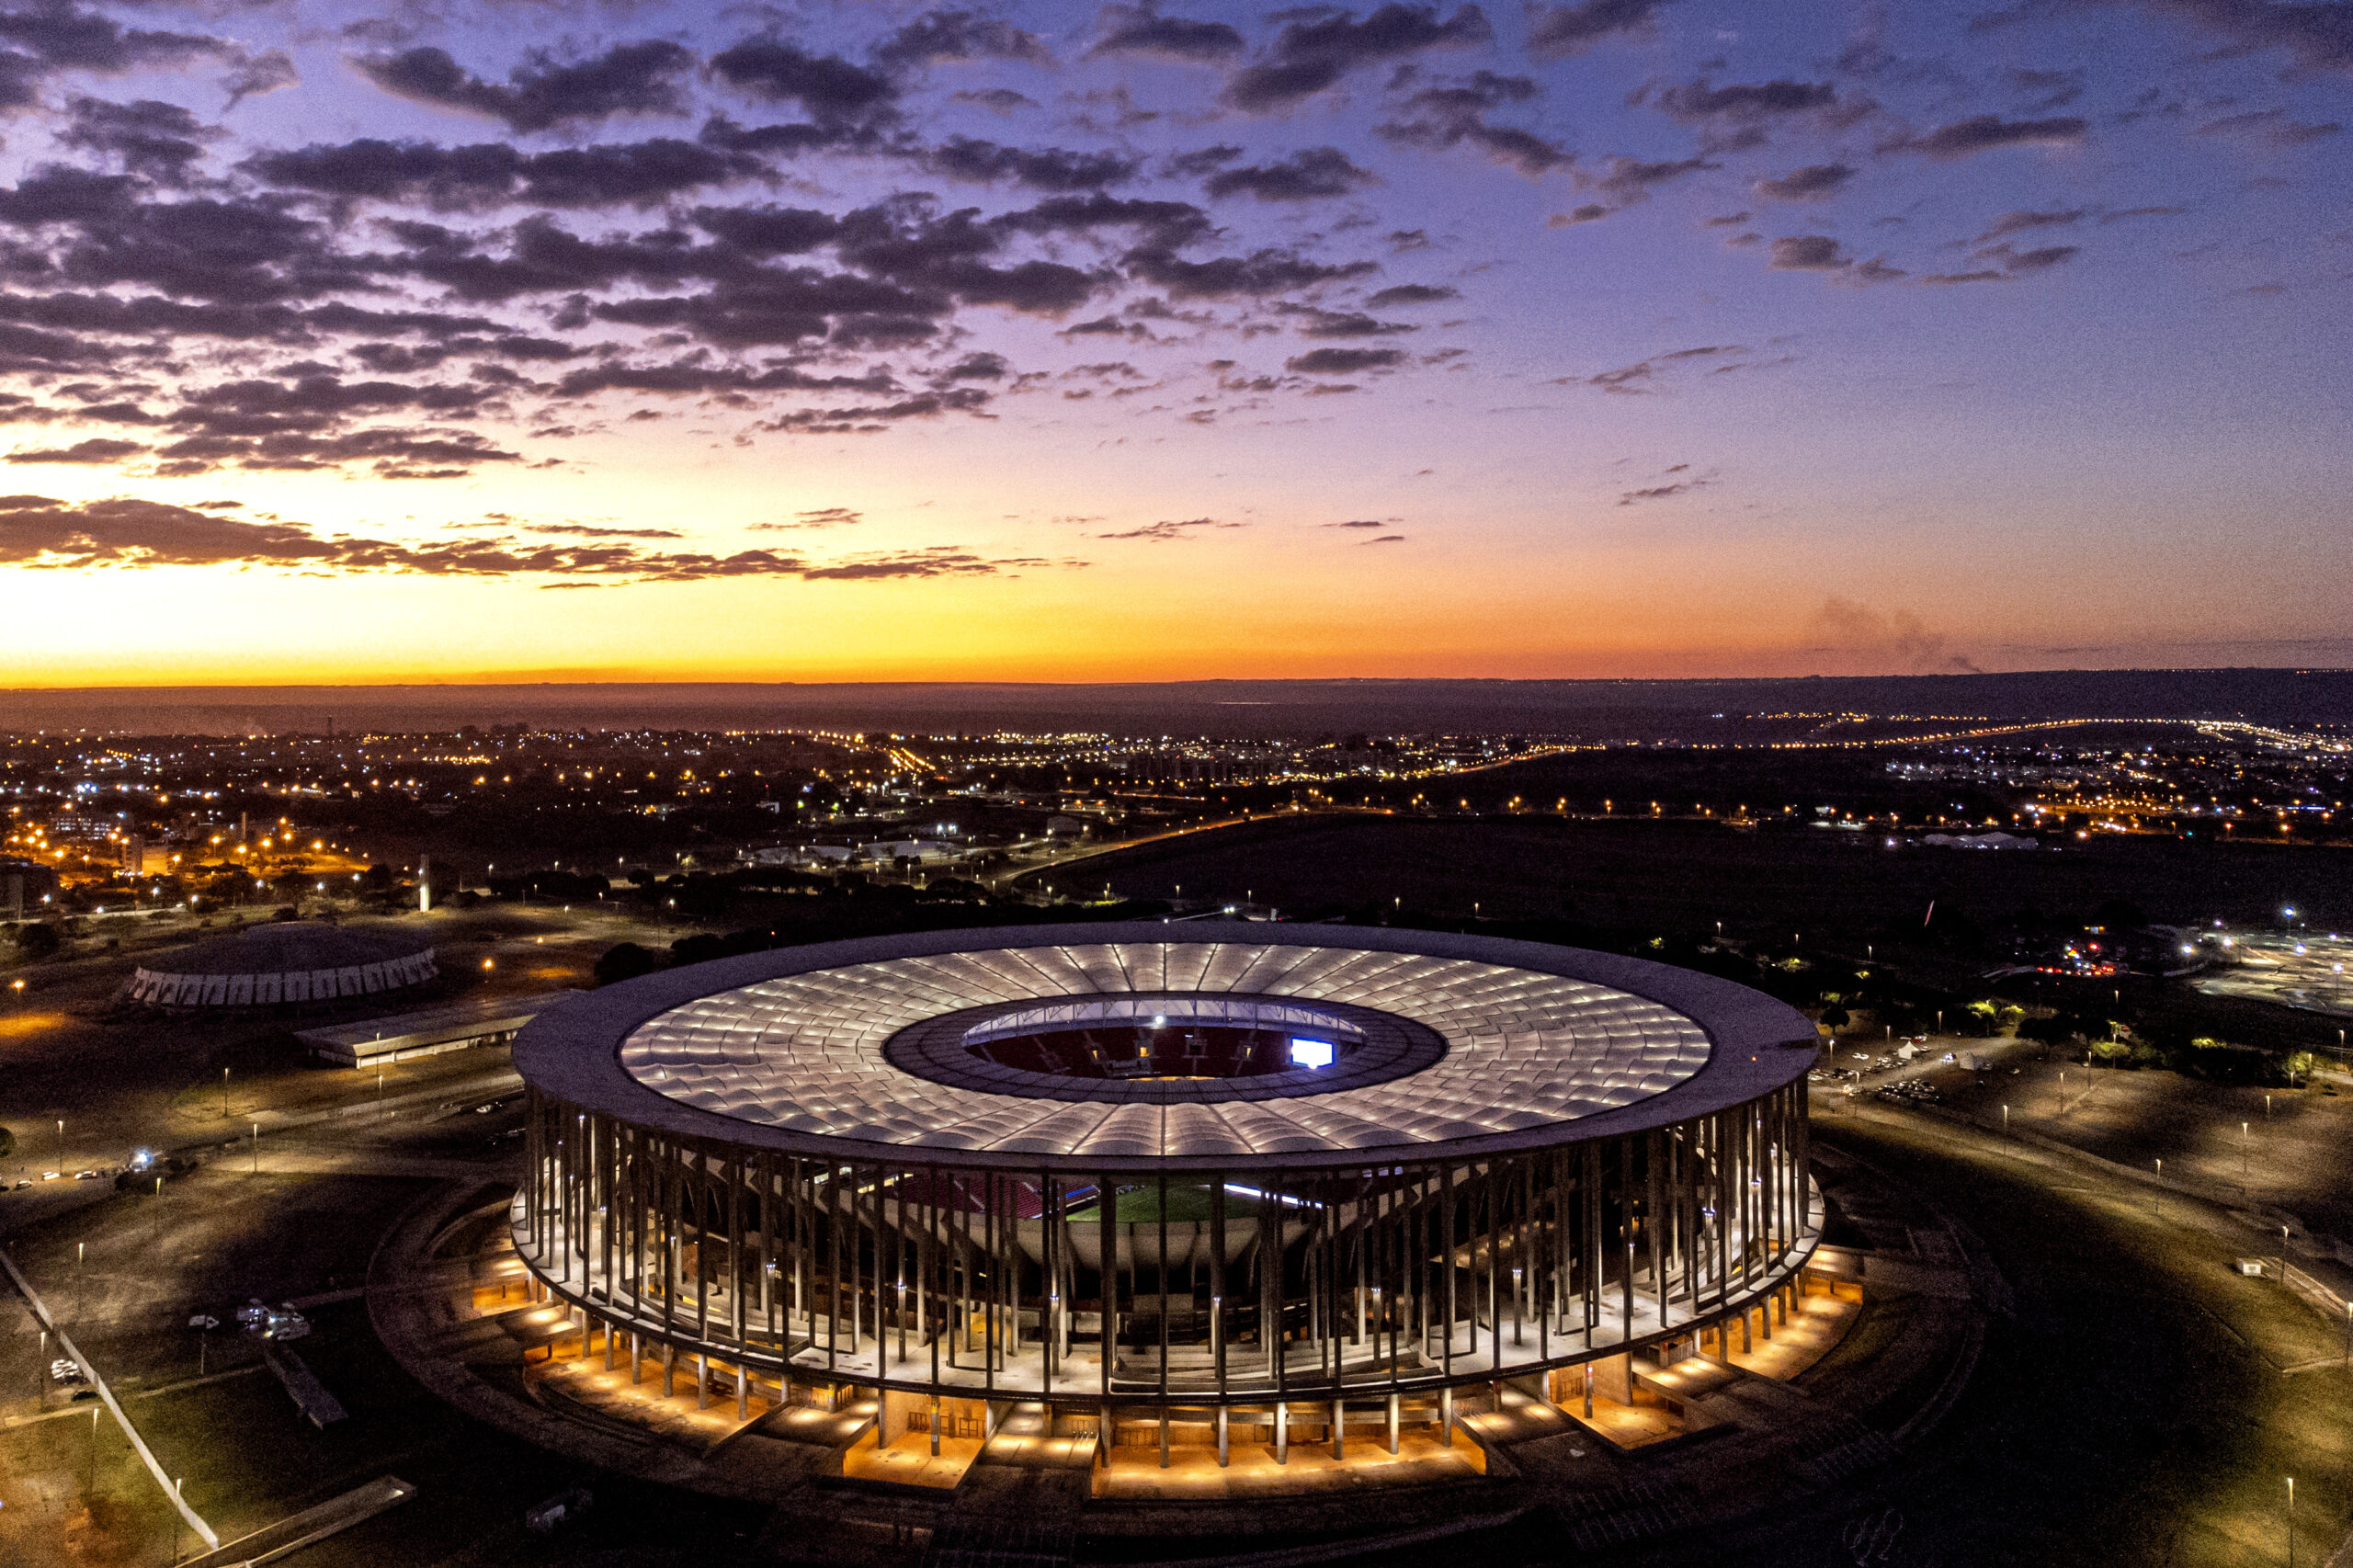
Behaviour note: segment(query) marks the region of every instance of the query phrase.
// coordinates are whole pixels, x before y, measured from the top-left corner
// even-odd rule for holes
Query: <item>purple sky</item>
[[[0,368],[11,427],[0,544],[16,623],[0,685],[515,676],[1115,678],[1294,675],[1669,675],[2348,662],[2349,278],[2353,278],[2353,3],[2046,0],[1984,8],[1641,0],[1426,8],[551,5],[22,5],[0,13]]]

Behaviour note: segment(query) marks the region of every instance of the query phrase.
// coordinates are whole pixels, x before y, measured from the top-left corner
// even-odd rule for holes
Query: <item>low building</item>
[[[518,997],[481,998],[418,1011],[296,1031],[295,1037],[315,1059],[351,1067],[367,1067],[475,1047],[505,1044],[532,1017],[582,993],[562,991]]]
[[[249,1007],[329,1004],[420,987],[438,976],[433,949],[415,935],[356,932],[319,922],[283,922],[255,926],[239,932],[153,956],[136,970],[123,994],[132,1003],[168,1007]]]

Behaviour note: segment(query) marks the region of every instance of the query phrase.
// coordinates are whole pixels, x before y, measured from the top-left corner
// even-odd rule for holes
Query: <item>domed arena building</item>
[[[251,926],[244,930],[154,955],[140,964],[122,994],[129,1002],[172,1008],[252,1007],[335,1003],[412,990],[434,979],[438,972],[431,946],[411,936],[354,932],[319,922],[281,922]]]
[[[1738,1348],[1788,1302],[1820,1239],[1824,1208],[1810,1176],[1805,1079],[1817,1033],[1802,1013],[1733,983],[1629,958],[1477,937],[1322,926],[1134,923],[931,933],[772,951],[652,975],[580,996],[523,1028],[514,1054],[527,1086],[527,1174],[510,1212],[515,1244],[537,1282],[618,1357],[694,1363],[699,1388],[732,1376],[737,1400],[872,1399],[877,1444],[991,1436],[1012,1411],[1107,1463],[1115,1446],[1227,1459],[1244,1442],[1282,1462],[1301,1442],[1336,1458],[1453,1440],[1458,1392],[1501,1403],[1506,1384],[1567,1406],[1643,1349]]]

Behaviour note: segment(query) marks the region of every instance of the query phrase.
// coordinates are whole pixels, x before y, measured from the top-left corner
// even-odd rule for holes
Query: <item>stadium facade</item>
[[[1222,1461],[1235,1424],[1273,1442],[1397,1438],[1402,1425],[1451,1432],[1457,1390],[1518,1387],[1563,1403],[1628,1356],[1766,1329],[1819,1242],[1821,1205],[1809,1176],[1805,1080],[1817,1032],[1797,1011],[1733,983],[1632,959],[1487,937],[1336,926],[1132,923],[934,933],[767,952],[649,976],[578,998],[526,1027],[514,1053],[528,1087],[528,1176],[511,1210],[515,1246],[549,1295],[631,1356],[693,1365],[776,1401],[873,1392],[885,1439],[910,1429],[985,1434],[1017,1403],[1044,1406],[1052,1433],[1115,1442],[1215,1442]]]

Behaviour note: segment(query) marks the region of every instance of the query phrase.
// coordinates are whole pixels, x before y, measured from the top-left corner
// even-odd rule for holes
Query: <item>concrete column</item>
[[[662,1347],[663,1375],[663,1393],[665,1398],[672,1396],[675,1391],[675,1346],[665,1342]]]
[[[604,1335],[604,1369],[608,1373],[614,1369],[615,1351],[613,1332],[610,1324],[606,1324]]]
[[[1170,1468],[1170,1439],[1169,1420],[1166,1411],[1164,1406],[1160,1413],[1158,1422],[1159,1464],[1163,1470]]]
[[[636,1330],[630,1334],[630,1365],[632,1387],[636,1386],[641,1377],[642,1347],[640,1336]]]
[[[929,1401],[929,1451],[931,1457],[938,1457],[941,1451],[941,1437],[940,1428],[943,1418],[942,1406],[938,1397],[935,1394]]]
[[[1593,1364],[1589,1361],[1582,1365],[1583,1400],[1583,1416],[1589,1420],[1595,1415],[1594,1395],[1595,1373]]]
[[[1387,1450],[1390,1455],[1396,1456],[1400,1450],[1401,1400],[1399,1395],[1392,1393],[1387,1401]]]
[[[1216,1436],[1217,1461],[1221,1468],[1228,1467],[1229,1460],[1229,1413],[1225,1406],[1220,1405],[1216,1413]]]
[[[738,1363],[735,1372],[736,1392],[736,1416],[739,1422],[748,1419],[748,1381],[745,1369]]]
[[[1279,1465],[1287,1465],[1288,1452],[1288,1404],[1283,1403],[1278,1403],[1275,1407],[1275,1435],[1274,1443],[1276,1462]]]
[[[1344,1420],[1344,1403],[1336,1397],[1331,1403],[1331,1444],[1332,1455],[1336,1462],[1345,1459]]]
[[[698,1353],[695,1358],[697,1383],[697,1410],[702,1410],[708,1408],[708,1358],[706,1353]]]
[[[1452,1448],[1454,1440],[1454,1399],[1452,1387],[1441,1390],[1440,1408],[1441,1440],[1444,1446]]]

